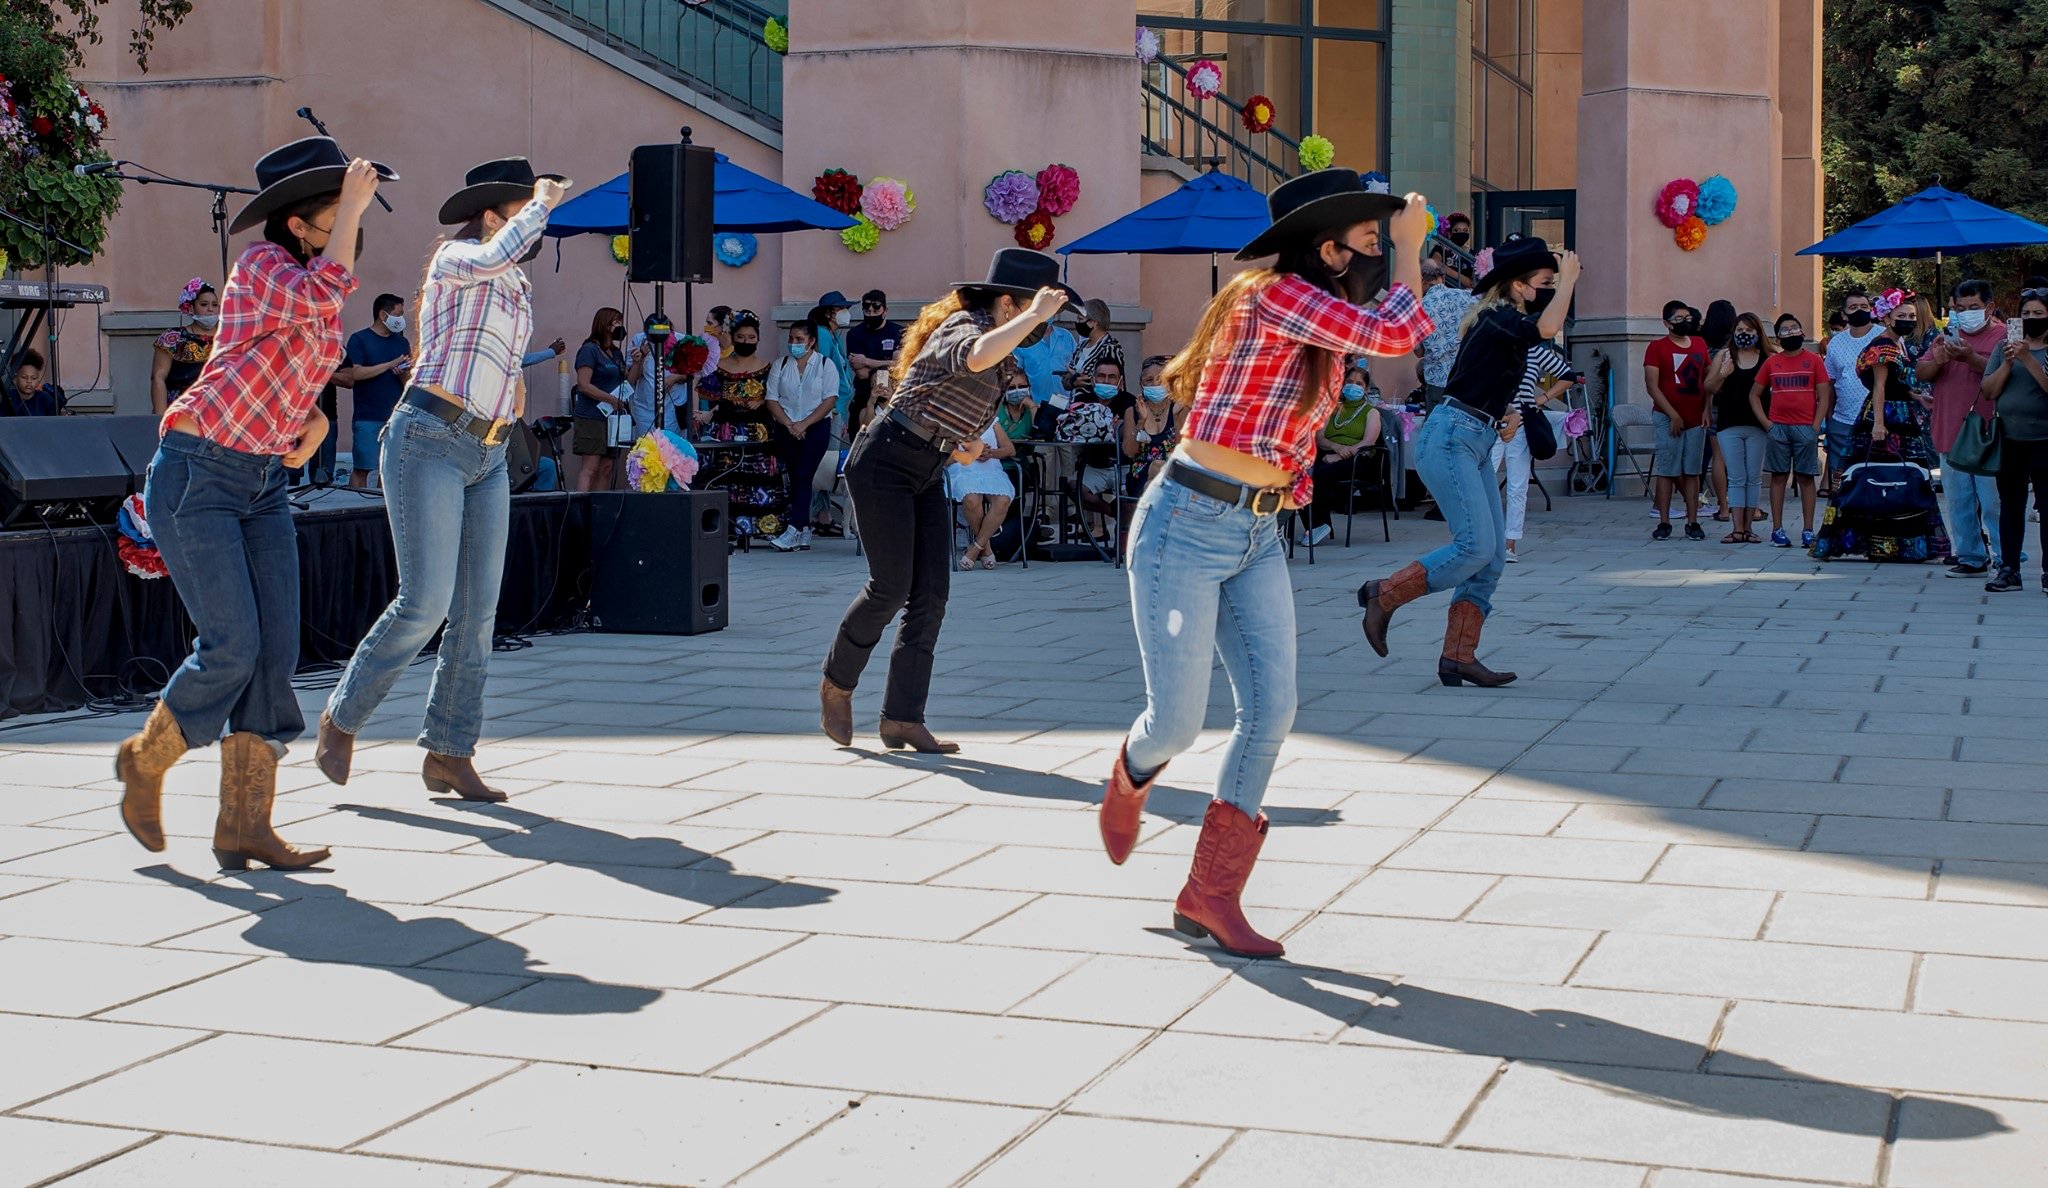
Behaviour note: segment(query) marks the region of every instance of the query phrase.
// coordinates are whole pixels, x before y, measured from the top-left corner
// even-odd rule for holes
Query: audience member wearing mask
[[[211,349],[219,321],[220,299],[214,286],[196,277],[183,286],[178,304],[183,325],[166,332],[154,341],[151,381],[152,408],[154,415],[161,417],[171,402],[196,379]]]
[[[1078,348],[1079,341],[1073,330],[1055,321],[1043,327],[1043,334],[1035,336],[1012,352],[1012,356],[1029,384],[1034,409],[1041,407],[1063,409],[1068,401],[1065,373]]]
[[[617,451],[607,443],[606,414],[630,411],[630,397],[614,394],[629,378],[628,372],[646,357],[630,364],[623,350],[627,335],[622,312],[606,306],[595,313],[589,335],[580,346],[575,361],[573,453],[585,460],[575,479],[575,491],[609,490],[613,487]]]
[[[1113,361],[1119,376],[1126,374],[1127,368],[1122,344],[1110,332],[1111,313],[1106,302],[1098,298],[1085,301],[1079,325],[1083,337],[1073,356],[1069,370],[1068,387],[1076,392],[1086,392],[1096,381],[1097,369],[1104,361]]]
[[[1095,364],[1092,381],[1087,390],[1076,394],[1068,417],[1075,417],[1082,407],[1091,404],[1107,406],[1107,432],[1100,438],[1067,436],[1069,440],[1100,441],[1076,450],[1080,487],[1107,502],[1115,499],[1117,454],[1116,427],[1136,403],[1136,399],[1123,389],[1122,363],[1105,356]],[[1091,511],[1085,516],[1092,536],[1099,541],[1107,540],[1107,520]]]
[[[1669,516],[1675,487],[1685,503],[1685,536],[1694,542],[1706,539],[1699,522],[1701,477],[1705,469],[1706,401],[1702,388],[1708,361],[1707,348],[1699,336],[1701,319],[1686,302],[1668,301],[1663,312],[1668,334],[1650,344],[1644,356],[1644,384],[1656,412],[1652,413],[1655,447],[1652,469],[1655,505],[1660,518],[1652,539],[1667,540],[1673,534]]]
[[[1830,335],[1825,349],[1824,358],[1834,395],[1826,430],[1826,454],[1829,472],[1822,486],[1831,494],[1843,471],[1850,463],[1855,427],[1870,393],[1857,373],[1857,363],[1864,350],[1884,328],[1875,322],[1872,299],[1858,290],[1845,296],[1840,310],[1844,330]]]
[[[1777,525],[1770,539],[1774,547],[1791,548],[1785,502],[1787,486],[1796,482],[1802,507],[1802,549],[1813,545],[1820,438],[1832,395],[1823,357],[1807,348],[1801,320],[1790,312],[1780,314],[1772,327],[1780,350],[1765,360],[1751,389],[1752,413],[1769,427],[1763,470],[1770,476],[1771,514]]]
[[[835,400],[840,378],[836,366],[817,349],[815,333],[810,323],[798,322],[788,329],[785,357],[770,369],[767,384],[766,406],[783,433],[784,465],[790,476],[791,499],[788,526],[768,543],[779,551],[808,550],[812,543],[811,489],[821,463],[831,449]]]
[[[1761,409],[1751,403],[1752,388],[1767,356],[1760,316],[1745,311],[1735,318],[1727,346],[1715,354],[1709,366],[1704,389],[1712,403],[1712,419],[1720,456],[1726,460],[1728,509],[1732,518],[1731,530],[1722,540],[1723,544],[1763,543],[1752,527],[1762,496],[1762,472],[1769,435]]]
[[[1340,392],[1340,401],[1316,438],[1316,461],[1313,468],[1314,494],[1297,542],[1311,546],[1322,544],[1332,536],[1331,519],[1336,510],[1346,503],[1345,493],[1353,473],[1355,456],[1378,442],[1382,428],[1380,411],[1370,402],[1370,380],[1365,368],[1353,367],[1346,372]]]
[[[1003,398],[997,409],[996,423],[1012,442],[1032,437],[1037,408],[1028,379],[1013,355],[998,366],[1003,384]]]
[[[1983,378],[1993,350],[2007,339],[2006,323],[1991,317],[1992,287],[1982,279],[1963,279],[1953,288],[1947,332],[1934,338],[1915,366],[1918,377],[1930,386],[1932,397],[1932,443],[1942,460],[1942,508],[1951,545],[1949,576],[1963,578],[1982,576],[2000,555],[2000,509],[1996,476],[1968,474],[1949,465],[1948,457],[1971,410],[1988,420],[1996,415],[1996,405],[1983,391]]]
[[[400,398],[413,357],[413,348],[406,335],[405,300],[396,294],[382,293],[373,301],[371,326],[352,335],[346,345],[344,359],[349,371],[346,384],[352,391],[350,488],[366,489],[379,469],[380,437]]]
[[[892,366],[905,332],[905,327],[887,318],[888,296],[877,288],[862,294],[861,319],[846,332],[846,349],[853,374],[854,394],[847,421],[847,435],[850,440],[867,421],[867,408],[872,398],[872,381],[875,374]]]
[[[838,422],[844,423],[855,395],[854,372],[848,353],[847,335],[853,324],[853,302],[837,289],[822,295],[808,319],[816,330],[815,351],[833,363],[838,379],[834,413]]]
[[[2048,287],[2023,289],[2019,309],[2022,336],[2019,344],[2001,343],[1993,351],[1981,390],[1995,402],[2001,435],[2000,464],[1997,482],[2000,505],[2000,565],[1996,577],[1984,588],[1996,593],[2022,588],[2021,567],[2030,487],[2035,499],[2048,500]],[[2048,594],[2048,517],[2042,520],[2043,591]]]
[[[1160,473],[1171,454],[1179,433],[1180,411],[1172,402],[1162,374],[1169,356],[1157,355],[1145,359],[1142,369],[1140,398],[1123,412],[1120,422],[1121,446],[1126,465],[1126,493],[1135,497]]]

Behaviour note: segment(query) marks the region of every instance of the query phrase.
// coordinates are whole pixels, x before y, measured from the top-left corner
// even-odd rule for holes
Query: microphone
[[[115,170],[127,162],[121,161],[104,161],[75,165],[73,174],[83,177]]]
[[[300,106],[295,113],[298,118],[311,120],[312,116],[310,107],[306,106]]]

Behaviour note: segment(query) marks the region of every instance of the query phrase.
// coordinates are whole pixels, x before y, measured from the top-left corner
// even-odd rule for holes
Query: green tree
[[[0,0],[0,23],[18,18],[64,48],[68,67],[82,66],[84,47],[102,43],[100,10],[109,0]],[[137,23],[131,28],[129,47],[141,70],[148,70],[148,55],[158,32],[172,29],[192,11],[192,0],[138,0]]]
[[[1938,0],[1926,4],[1890,0],[1833,0],[1824,6],[1823,165],[1827,181],[1826,224],[1837,231],[1935,183],[2038,222],[2048,223],[2048,142],[2040,131],[2048,117],[2048,0]],[[1873,288],[1896,283],[1928,290],[1934,279],[1934,261],[1842,259],[1827,263],[1826,286],[1830,301],[1851,286]],[[1968,269],[2010,291],[2027,272],[2048,271],[2048,250],[1979,253],[1967,260]],[[1953,260],[1944,275],[1951,281],[1963,273]]]

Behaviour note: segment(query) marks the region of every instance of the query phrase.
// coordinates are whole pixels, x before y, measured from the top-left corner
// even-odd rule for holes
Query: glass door
[[[1482,213],[1482,223],[1476,230],[1480,246],[1496,246],[1515,233],[1543,239],[1552,249],[1575,247],[1576,192],[1572,190],[1533,190],[1529,191],[1492,191],[1481,194],[1477,205]]]

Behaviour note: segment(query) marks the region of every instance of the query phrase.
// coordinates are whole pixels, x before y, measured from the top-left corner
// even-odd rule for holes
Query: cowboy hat
[[[1544,269],[1556,270],[1560,263],[1543,240],[1518,234],[1511,235],[1493,250],[1489,269],[1477,279],[1473,292],[1479,293],[1487,292],[1504,284]]]
[[[1077,291],[1059,280],[1060,264],[1053,257],[1028,248],[1010,247],[997,250],[992,258],[986,279],[977,281],[960,281],[951,287],[958,289],[973,289],[1008,294],[1023,302],[1033,300],[1040,288],[1051,287],[1064,291],[1070,304],[1079,305],[1083,301]]]
[[[531,200],[537,181],[543,178],[570,186],[570,179],[560,174],[544,174],[536,176],[528,159],[523,157],[509,157],[485,162],[472,168],[466,173],[464,187],[448,198],[440,209],[438,220],[444,226],[460,225],[486,210],[508,202]]]
[[[1235,255],[1241,262],[1275,254],[1290,243],[1305,242],[1322,232],[1333,232],[1363,222],[1385,219],[1406,206],[1406,198],[1366,190],[1360,174],[1346,168],[1325,168],[1286,181],[1267,196],[1271,225]]]
[[[267,220],[272,215],[307,199],[340,190],[350,160],[330,137],[313,136],[288,143],[265,154],[255,165],[260,191],[237,213],[228,230],[236,235]],[[383,181],[399,181],[399,175],[381,162],[370,163]]]

